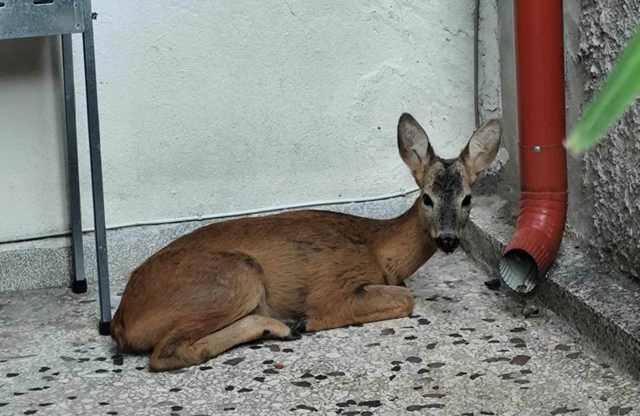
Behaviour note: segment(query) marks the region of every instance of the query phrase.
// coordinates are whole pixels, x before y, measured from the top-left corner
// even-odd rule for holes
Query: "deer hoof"
[[[291,330],[290,334],[283,339],[287,340],[293,340],[301,338],[301,333],[305,332],[306,330],[307,319],[305,315],[301,315],[297,320],[293,321],[285,322]]]

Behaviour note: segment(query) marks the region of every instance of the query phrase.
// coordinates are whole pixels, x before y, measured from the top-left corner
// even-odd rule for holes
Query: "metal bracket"
[[[47,36],[64,34],[81,33],[85,31],[84,1],[80,0],[0,0],[0,40],[7,39]]]

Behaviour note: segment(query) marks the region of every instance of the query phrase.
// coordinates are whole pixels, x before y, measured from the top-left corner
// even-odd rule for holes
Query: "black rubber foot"
[[[110,322],[104,322],[100,321],[99,326],[99,331],[100,335],[107,336],[111,335],[110,334]]]
[[[79,294],[88,292],[87,291],[87,281],[85,280],[77,280],[72,282],[72,289],[73,293]]]

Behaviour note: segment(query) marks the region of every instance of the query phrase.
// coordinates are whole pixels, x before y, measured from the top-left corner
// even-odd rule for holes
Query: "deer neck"
[[[428,233],[424,217],[420,213],[420,200],[417,200],[410,209],[397,218],[383,221],[379,230],[374,237],[374,250],[380,266],[385,270],[389,284],[394,285],[399,284],[410,276],[422,266],[437,250],[435,243]]]

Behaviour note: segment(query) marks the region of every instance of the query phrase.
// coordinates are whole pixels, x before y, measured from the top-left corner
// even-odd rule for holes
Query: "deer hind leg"
[[[265,291],[263,283],[264,273],[260,264],[255,258],[240,252],[202,252],[194,256],[185,251],[173,255],[172,262],[161,262],[144,265],[142,269],[132,275],[112,324],[114,338],[122,350],[144,352],[162,347],[167,343],[175,345],[187,340],[194,342],[227,326],[252,313],[264,299]]]
[[[150,359],[150,370],[156,372],[173,370],[202,363],[238,345],[265,337],[278,338],[286,340],[299,339],[301,335],[281,321],[273,318],[256,315],[248,315],[224,328],[193,342],[173,333],[166,337],[154,350]]]
[[[404,287],[379,285],[368,285],[345,298],[339,303],[331,305],[332,309],[322,309],[311,313],[306,324],[306,330],[312,332],[358,324],[405,317],[409,316],[413,312],[414,300],[410,290]]]

